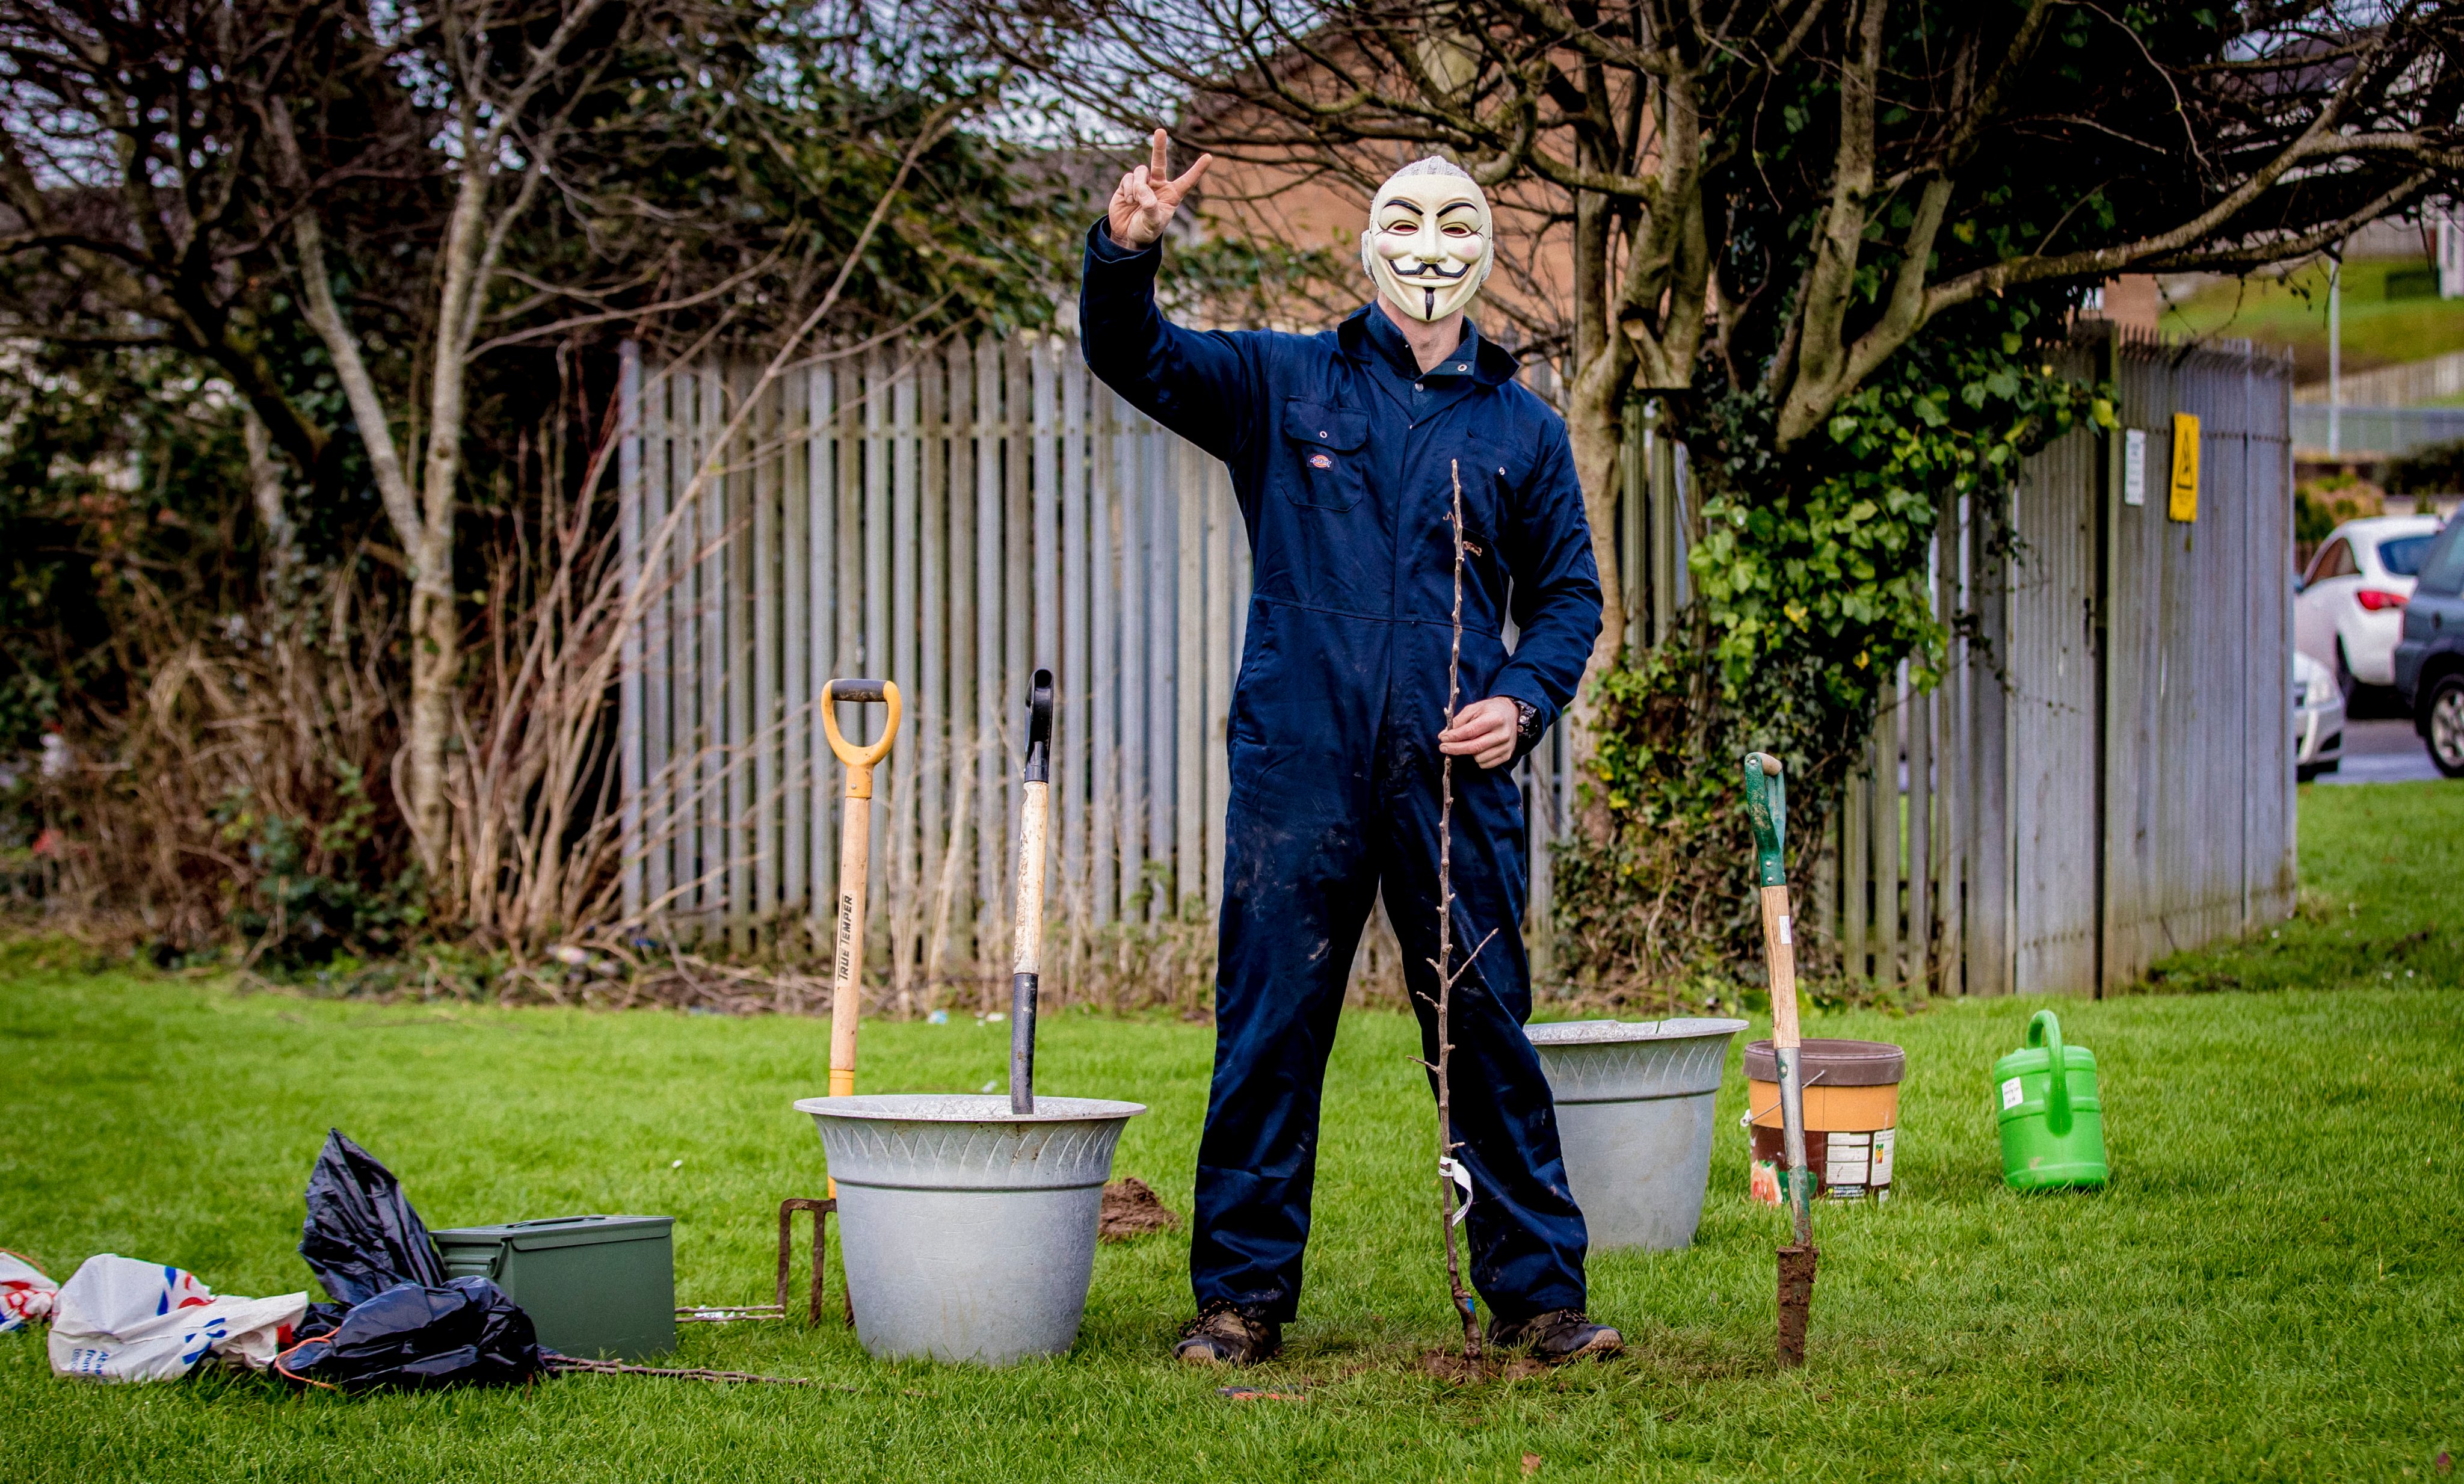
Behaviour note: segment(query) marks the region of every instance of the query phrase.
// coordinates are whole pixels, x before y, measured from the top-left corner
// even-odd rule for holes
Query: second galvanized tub
[[[886,1095],[804,1099],[794,1106],[815,1117],[836,1187],[843,1258],[860,1342],[875,1357],[1000,1364],[1065,1353],[1074,1343],[1090,1282],[1102,1196],[1122,1125],[1146,1108],[1133,1102],[1039,1097],[1033,1115],[1013,1116],[1006,1096]]]
[[[1585,1215],[1592,1251],[1628,1248],[1676,1251],[1691,1244],[1703,1210],[1714,1134],[1714,1105],[1730,1040],[1748,1022],[1729,1018],[1690,1017],[1642,1022],[1601,1020],[1536,1024],[1527,1028],[1551,1089],[1571,1190]]]

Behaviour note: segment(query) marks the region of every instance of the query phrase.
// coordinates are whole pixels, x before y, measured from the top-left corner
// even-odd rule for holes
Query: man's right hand
[[[1111,240],[1122,248],[1139,251],[1158,240],[1180,204],[1211,164],[1212,155],[1203,155],[1178,179],[1168,178],[1168,136],[1160,127],[1152,133],[1152,163],[1126,173],[1109,203],[1107,225]]]

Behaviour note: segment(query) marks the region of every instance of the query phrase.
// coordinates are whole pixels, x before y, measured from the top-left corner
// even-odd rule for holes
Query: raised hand
[[[1160,127],[1151,137],[1151,164],[1136,167],[1125,174],[1108,205],[1108,230],[1116,245],[1135,251],[1156,241],[1184,199],[1211,164],[1212,155],[1202,155],[1177,179],[1168,178],[1168,136]]]

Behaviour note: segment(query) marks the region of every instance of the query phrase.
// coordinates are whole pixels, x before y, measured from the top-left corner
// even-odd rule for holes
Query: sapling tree
[[[1437,906],[1437,952],[1432,962],[1435,983],[1435,1061],[1427,1065],[1435,1080],[1439,1135],[1439,1177],[1441,1230],[1450,1301],[1463,1326],[1465,1361],[1477,1363],[1481,1356],[1481,1338],[1472,1293],[1463,1282],[1457,1233],[1473,1199],[1471,1185],[1457,1157],[1460,1146],[1453,1134],[1451,1056],[1453,993],[1498,929],[1493,928],[1459,966],[1454,961],[1452,865],[1453,758],[1441,755],[1439,762],[1441,796]],[[1453,546],[1451,628],[1446,722],[1451,727],[1461,705],[1462,612],[1465,554],[1460,463],[1452,468],[1452,496],[1449,523]],[[1464,1198],[1459,1208],[1455,1199],[1459,1186]]]

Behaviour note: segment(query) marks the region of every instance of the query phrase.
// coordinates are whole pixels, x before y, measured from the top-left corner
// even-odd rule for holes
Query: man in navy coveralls
[[[1228,465],[1253,553],[1253,594],[1228,731],[1230,788],[1217,993],[1218,1048],[1199,1165],[1192,1268],[1199,1311],[1175,1348],[1189,1363],[1248,1364],[1271,1355],[1298,1307],[1325,1068],[1359,933],[1380,889],[1398,937],[1426,1057],[1433,1060],[1440,768],[1454,769],[1455,962],[1479,948],[1453,996],[1452,1116],[1472,1194],[1466,1223],[1473,1283],[1491,1312],[1490,1338],[1552,1362],[1617,1351],[1617,1333],[1585,1317],[1585,1222],[1568,1189],[1549,1087],[1522,1027],[1530,1004],[1520,926],[1528,883],[1524,813],[1510,769],[1573,698],[1602,620],[1597,569],[1563,421],[1515,380],[1516,360],[1478,333],[1463,313],[1494,262],[1491,211],[1472,177],[1440,159],[1405,166],[1377,192],[1361,254],[1378,296],[1328,334],[1194,333],[1167,322],[1152,296],[1163,229],[1211,160],[1169,179],[1164,132],[1155,133],[1153,164],[1130,171],[1089,237],[1081,301],[1083,348],[1090,368],[1129,402]],[[1465,556],[1461,670],[1465,704],[1447,725],[1455,548],[1450,511],[1460,475]]]

